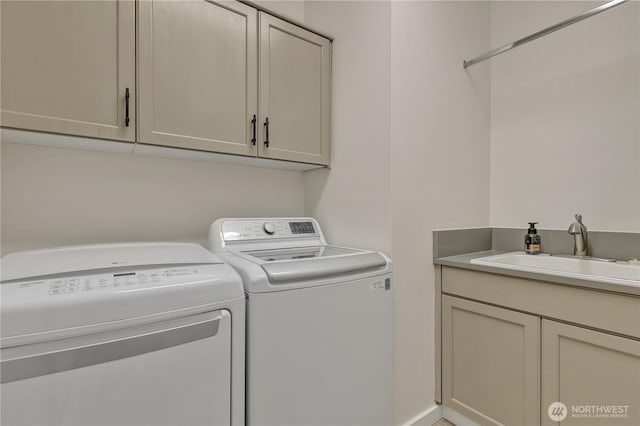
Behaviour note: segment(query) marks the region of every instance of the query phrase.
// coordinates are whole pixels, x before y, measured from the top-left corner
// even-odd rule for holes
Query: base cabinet
[[[443,267],[440,274],[440,307],[441,391],[443,404],[479,424],[613,426],[640,425],[640,297],[628,294],[611,293],[455,268]]]
[[[533,316],[453,297],[442,296],[442,317],[443,403],[480,424],[501,425],[537,425],[539,409],[539,317]]]
[[[640,425],[640,341],[630,339],[549,320],[542,320],[542,425],[554,424],[587,426],[592,425]],[[564,404],[556,413],[559,417],[567,415],[559,424],[547,414],[550,405],[557,402]]]

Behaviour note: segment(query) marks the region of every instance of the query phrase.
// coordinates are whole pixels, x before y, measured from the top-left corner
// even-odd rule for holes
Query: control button
[[[57,288],[51,287],[49,293],[51,295],[62,294],[63,292],[61,288]]]
[[[90,291],[95,289],[95,283],[94,281],[90,279],[87,279],[83,281],[82,286],[82,291]]]
[[[263,224],[263,228],[264,232],[270,235],[272,235],[275,233],[276,229],[275,225],[274,224],[270,222],[267,222]]]

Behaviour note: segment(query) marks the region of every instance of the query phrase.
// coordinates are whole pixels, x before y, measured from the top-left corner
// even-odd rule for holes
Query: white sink
[[[523,252],[514,252],[473,259],[470,263],[515,270],[520,270],[566,277],[585,279],[596,281],[629,285],[640,287],[640,265],[623,262],[609,262],[577,258],[569,258],[546,255],[528,255]]]

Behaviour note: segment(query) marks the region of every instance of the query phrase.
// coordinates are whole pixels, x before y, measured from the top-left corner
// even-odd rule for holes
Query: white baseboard
[[[442,407],[439,405],[434,405],[416,416],[404,424],[403,426],[431,426],[443,417],[442,412]]]
[[[450,422],[457,426],[480,426],[466,417],[447,407],[440,405],[434,405],[416,416],[404,424],[403,426],[431,426],[441,419],[444,418]]]
[[[477,423],[471,420],[448,407],[442,406],[442,417],[443,417],[452,423],[457,426],[479,426]]]

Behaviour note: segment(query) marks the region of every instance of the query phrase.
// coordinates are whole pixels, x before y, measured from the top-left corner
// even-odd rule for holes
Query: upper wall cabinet
[[[261,157],[328,165],[330,160],[330,114],[331,72],[331,42],[311,32],[260,11],[260,115],[261,119],[259,153]]]
[[[1,28],[1,126],[125,141],[135,141],[135,35],[134,2],[128,1],[0,1]]]
[[[257,81],[257,11],[241,2],[193,1],[140,1],[138,5],[139,129],[138,140],[143,143],[243,155],[256,155],[255,135],[257,123]]]
[[[183,0],[25,1],[1,0],[1,42],[2,126],[96,138],[133,141],[145,144],[322,165],[329,165],[331,68],[331,41],[323,37],[237,1],[215,0]]]

